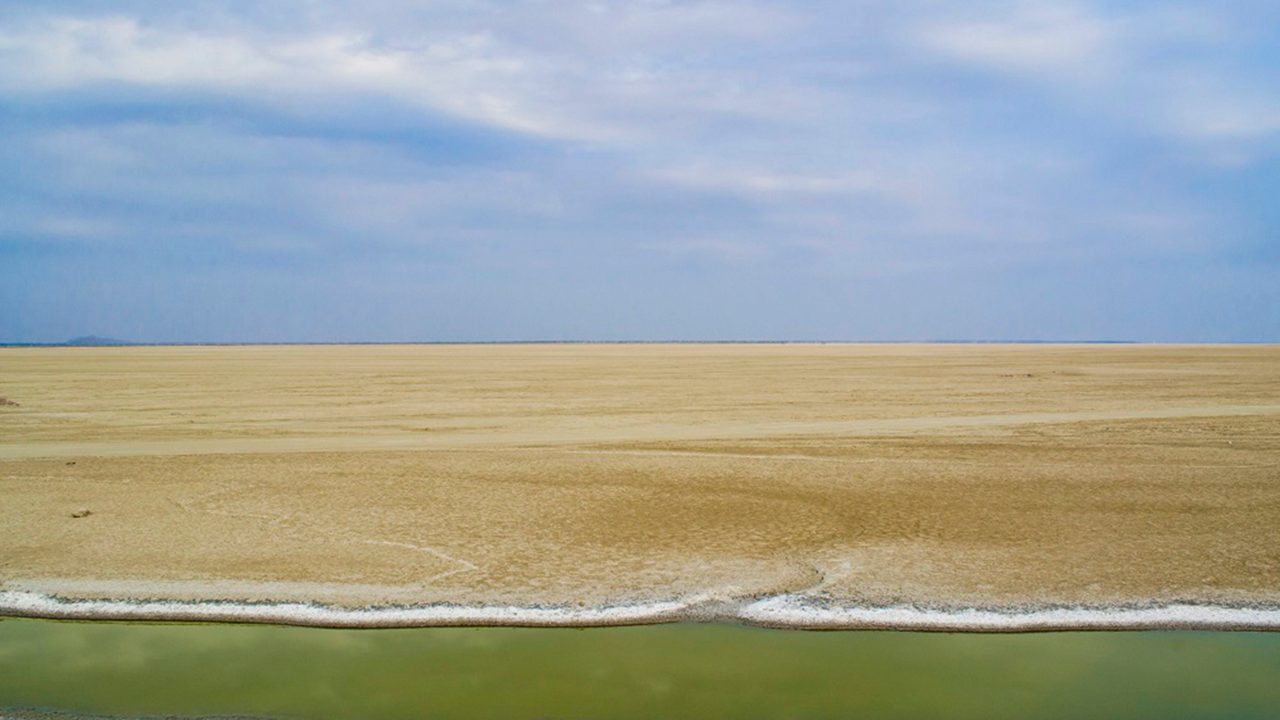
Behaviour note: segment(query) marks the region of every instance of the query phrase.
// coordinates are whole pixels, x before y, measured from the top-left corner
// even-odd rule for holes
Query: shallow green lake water
[[[273,626],[93,623],[0,619],[0,708],[53,710],[77,714],[121,716],[224,715],[307,718],[465,718],[1029,718],[1274,718],[1280,716],[1280,634],[1247,633],[1131,632],[988,635],[926,633],[773,631],[725,625],[676,625],[590,629],[455,628],[372,630],[332,630]]]

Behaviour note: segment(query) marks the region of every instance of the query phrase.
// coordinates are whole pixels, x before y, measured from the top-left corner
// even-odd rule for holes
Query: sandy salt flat
[[[17,404],[0,407],[0,598],[36,613],[47,598],[317,604],[340,607],[448,605],[491,608],[489,622],[511,621],[510,608],[552,612],[549,622],[570,621],[584,608],[621,608],[618,621],[684,614],[797,624],[795,610],[915,606],[926,611],[1170,605],[1280,609],[1280,348],[1145,346],[553,345],[0,349],[0,394]]]

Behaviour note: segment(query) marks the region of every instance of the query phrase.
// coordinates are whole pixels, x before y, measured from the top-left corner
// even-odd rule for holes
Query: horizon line
[[[501,340],[364,340],[238,341],[128,341],[111,339],[89,342],[66,341],[60,342],[36,342],[0,341],[0,348],[31,347],[35,348],[150,347],[234,347],[271,346],[315,346],[480,345],[790,345],[860,345],[926,345],[930,344],[979,345],[1267,345],[1280,344],[1280,340],[1144,340],[1122,339],[959,339],[886,340],[880,339],[812,339],[784,340],[752,339],[710,339],[688,340],[670,339],[650,340],[642,339],[608,340],[575,339]]]

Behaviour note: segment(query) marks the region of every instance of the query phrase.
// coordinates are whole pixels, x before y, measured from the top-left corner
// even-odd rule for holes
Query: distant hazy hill
[[[107,346],[130,345],[134,343],[117,339],[90,335],[70,339],[63,344],[69,346]]]

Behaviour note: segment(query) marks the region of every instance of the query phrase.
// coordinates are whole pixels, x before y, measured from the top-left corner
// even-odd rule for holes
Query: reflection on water
[[[591,629],[437,628],[433,629],[333,630],[266,626],[56,622],[0,619],[0,707],[118,716],[225,715],[307,718],[654,718],[1001,717],[1273,718],[1280,704],[1280,634],[1163,632],[976,635],[929,633],[776,631],[721,625],[679,625]]]

